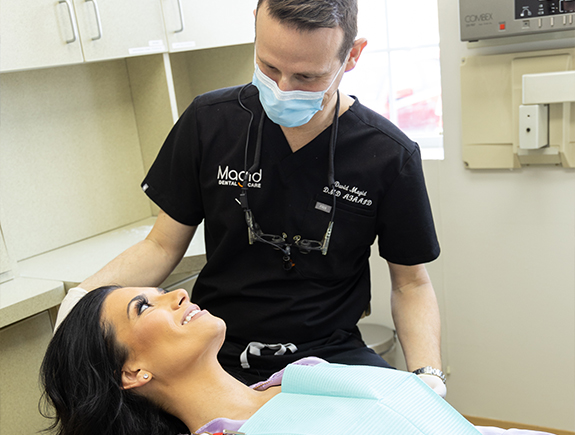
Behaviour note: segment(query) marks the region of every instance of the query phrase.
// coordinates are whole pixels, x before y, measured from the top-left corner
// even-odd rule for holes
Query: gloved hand
[[[429,374],[418,374],[417,376],[422,380],[441,397],[445,399],[447,391],[446,386],[441,379],[437,376]]]
[[[55,332],[61,323],[76,304],[81,298],[87,294],[87,291],[78,287],[75,287],[70,289],[65,297],[62,302],[60,306],[55,324],[54,331]]]

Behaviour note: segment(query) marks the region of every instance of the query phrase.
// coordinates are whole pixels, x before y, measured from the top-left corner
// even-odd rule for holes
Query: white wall
[[[573,41],[550,40],[492,47],[470,48],[459,40],[458,0],[438,0],[441,41],[445,161],[425,161],[424,168],[442,248],[441,258],[428,266],[441,305],[443,329],[443,367],[451,371],[448,381],[448,400],[461,412],[468,415],[575,431],[575,171],[556,167],[530,167],[512,171],[506,170],[471,171],[464,168],[461,149],[460,61],[464,56],[573,46]],[[391,325],[387,299],[388,291],[374,294],[374,314],[371,321]],[[387,267],[379,258],[372,258],[374,288],[388,289]]]
[[[464,169],[461,156],[459,69],[461,58],[469,55],[573,46],[573,41],[515,44],[515,48],[503,47],[471,51],[459,39],[458,0],[439,0],[445,133],[445,162],[428,162],[438,165],[440,222],[443,251],[443,292],[448,363],[452,372],[450,379],[450,401],[465,414],[571,430],[575,428],[575,171],[554,167],[527,168],[514,171],[471,171]]]
[[[575,171],[556,167],[532,167],[516,170],[469,171],[463,167],[461,148],[461,116],[459,66],[464,56],[564,47],[573,41],[553,41],[518,43],[509,46],[470,48],[459,40],[458,0],[439,0],[445,146],[445,161],[425,161],[424,168],[442,248],[441,258],[428,266],[441,306],[443,326],[443,366],[451,371],[448,383],[448,399],[462,414],[575,431]],[[388,291],[374,293],[374,314],[371,321],[390,325]],[[372,258],[374,288],[388,289],[387,267],[379,258]]]

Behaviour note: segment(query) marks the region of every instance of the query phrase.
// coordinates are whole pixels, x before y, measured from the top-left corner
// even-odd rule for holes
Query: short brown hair
[[[311,31],[320,28],[332,28],[341,27],[344,33],[344,38],[339,53],[340,61],[345,62],[346,58],[354,43],[357,33],[357,15],[358,11],[357,0],[258,0],[257,11],[266,3],[268,13],[274,18],[287,25],[292,26],[299,30]]]

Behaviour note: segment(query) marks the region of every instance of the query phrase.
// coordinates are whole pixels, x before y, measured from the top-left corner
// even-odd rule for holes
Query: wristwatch
[[[434,368],[430,366],[426,366],[413,371],[413,373],[417,375],[422,374],[428,374],[436,376],[440,378],[445,385],[446,381],[446,380],[445,376],[441,370]]]

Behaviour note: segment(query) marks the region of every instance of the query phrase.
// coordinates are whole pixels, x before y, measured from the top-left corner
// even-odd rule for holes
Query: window
[[[408,2],[393,0],[359,0],[359,36],[368,38],[368,43],[355,69],[344,75],[340,89],[345,93],[357,96],[362,103],[389,119],[421,146],[423,159],[443,159],[443,132],[439,48],[438,12],[436,2],[425,0],[412,0]]]

